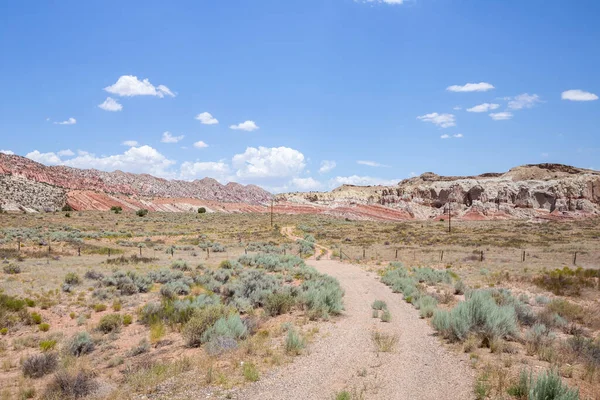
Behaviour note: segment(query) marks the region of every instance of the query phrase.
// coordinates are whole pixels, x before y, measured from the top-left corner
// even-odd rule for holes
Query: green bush
[[[46,352],[54,349],[57,343],[57,341],[55,340],[45,340],[40,342],[39,346],[42,352]]]
[[[123,324],[124,326],[128,326],[132,323],[133,319],[132,315],[128,314],[124,314],[126,315],[123,315]]]
[[[228,316],[219,318],[214,324],[206,330],[202,336],[201,341],[204,343],[208,342],[219,337],[228,337],[237,340],[243,339],[247,337],[247,329],[238,314],[232,314]]]
[[[250,382],[255,382],[259,380],[260,375],[258,370],[254,364],[252,363],[244,363],[243,368],[243,374],[246,380]]]
[[[139,217],[145,217],[148,213],[149,211],[146,209],[140,209],[136,211],[136,215]]]
[[[390,322],[391,320],[391,313],[386,309],[385,309],[382,314],[381,317],[381,321],[384,322]]]
[[[98,385],[94,379],[92,373],[86,371],[72,372],[65,370],[61,370],[57,372],[52,380],[49,384],[43,397],[50,399],[74,399],[83,398],[88,396],[97,389]]]
[[[201,208],[197,208],[199,209],[197,210],[199,214],[203,214],[207,212],[205,211],[207,211],[205,207],[199,207]]]
[[[122,316],[119,314],[109,314],[102,317],[99,322],[97,326],[97,330],[105,334],[110,333],[116,331],[121,327],[122,323]]]
[[[3,267],[3,269],[4,273],[9,274],[17,274],[21,273],[21,269],[19,265],[14,264],[10,264]]]
[[[112,206],[110,209],[110,211],[114,212],[116,214],[120,214],[122,211],[122,207],[120,206]]]
[[[264,310],[270,316],[275,316],[285,314],[289,312],[295,304],[295,300],[293,296],[289,293],[284,292],[270,293],[266,299]]]
[[[35,312],[33,312],[29,315],[31,315],[31,319],[33,323],[38,324],[40,324],[42,321],[42,317],[39,313]]]
[[[294,328],[290,328],[286,337],[285,343],[285,347],[286,353],[293,355],[299,355],[304,348],[306,344],[304,338],[302,338]]]
[[[426,295],[424,296],[420,296],[414,303],[415,307],[420,311],[421,318],[427,318],[432,317],[437,306],[437,300],[431,296]]]
[[[436,310],[433,314],[433,318],[432,323],[435,329],[444,337],[452,341],[464,341],[471,332],[479,334],[487,338],[490,342],[494,339],[506,337],[517,333],[517,316],[514,308],[508,305],[502,306],[497,305],[489,291],[475,291],[470,294],[466,300],[459,303],[455,308],[450,311],[444,311]]]
[[[80,283],[81,282],[81,278],[74,272],[70,272],[65,275],[64,282],[65,283],[69,285],[76,285]]]
[[[541,374],[533,381],[530,382],[530,386],[528,400],[579,400],[579,394],[578,390],[570,389],[567,385],[563,384],[560,377],[556,371],[552,370]]]
[[[372,309],[377,310],[385,310],[387,309],[387,305],[384,301],[380,300],[375,300],[372,304]]]
[[[47,332],[50,328],[50,325],[47,323],[42,323],[38,325],[38,329],[43,332]]]
[[[231,314],[231,308],[219,304],[214,305],[209,305],[202,309],[197,310],[184,326],[182,332],[185,342],[188,347],[198,347],[205,342],[206,337],[204,335],[218,320]]]

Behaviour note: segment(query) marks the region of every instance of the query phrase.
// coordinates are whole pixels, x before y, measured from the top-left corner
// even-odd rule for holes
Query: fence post
[[[20,253],[21,249],[21,242],[22,241],[18,240],[18,253]]]
[[[81,249],[82,248],[78,247],[78,256],[81,256]]]
[[[108,248],[108,255],[109,259],[111,255],[111,250],[112,249]]]
[[[139,250],[140,257],[142,257],[142,247],[140,247]]]
[[[444,251],[445,250],[441,250],[440,257],[440,261],[443,261]]]
[[[482,250],[480,253],[480,262],[483,262],[484,255],[484,251]]]
[[[247,255],[247,248],[243,249],[245,250],[245,254]],[[285,250],[284,249],[284,251],[285,251]]]
[[[366,253],[366,251],[364,247],[363,249],[363,259],[365,259]]]
[[[340,261],[342,261],[343,257],[342,248],[340,245]]]
[[[209,258],[210,254],[210,248],[207,247],[207,260]]]
[[[575,252],[574,255],[573,261],[573,265],[576,265],[577,257],[577,252]]]
[[[395,257],[397,260],[398,256],[398,249],[396,249],[395,253]]]

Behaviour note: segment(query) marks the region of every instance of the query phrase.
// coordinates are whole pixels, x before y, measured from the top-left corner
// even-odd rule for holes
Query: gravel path
[[[322,337],[312,344],[305,355],[299,356],[292,363],[277,369],[262,377],[260,381],[246,387],[236,394],[235,398],[268,400],[295,399],[309,400],[316,399],[333,399],[338,391],[346,390],[357,395],[361,399],[471,399],[474,377],[466,356],[449,352],[442,346],[425,320],[420,319],[416,310],[378,280],[375,274],[364,271],[360,267],[328,259],[318,261],[309,259],[307,263],[322,272],[337,278],[345,291],[344,303],[346,308],[343,315],[321,329]],[[374,330],[399,334],[399,341],[393,353],[377,353],[370,337]],[[386,324],[372,317],[371,303],[375,300],[386,301],[393,320]]]

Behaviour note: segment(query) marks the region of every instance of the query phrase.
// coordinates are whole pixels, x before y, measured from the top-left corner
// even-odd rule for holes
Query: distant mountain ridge
[[[46,166],[24,157],[0,154],[0,203],[5,210],[18,209],[39,210],[60,208],[67,203],[77,210],[98,209],[109,209],[113,205],[118,205],[126,209],[144,207],[151,209],[170,211],[186,211],[200,200],[223,203],[239,203],[251,205],[259,205],[270,201],[272,194],[255,185],[243,185],[231,182],[224,185],[211,178],[189,181],[163,179],[146,174],[136,174],[119,171],[109,172],[92,169],[80,169],[63,166]]]

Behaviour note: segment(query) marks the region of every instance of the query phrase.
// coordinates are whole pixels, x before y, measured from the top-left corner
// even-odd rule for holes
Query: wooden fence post
[[[81,256],[81,249],[82,248],[78,247],[78,256]]]
[[[574,253],[573,261],[573,265],[576,265],[577,257],[577,252]]]
[[[363,259],[365,259],[366,251],[364,247],[363,250]]]
[[[444,251],[445,250],[441,250],[440,257],[440,261],[443,261]]]
[[[111,250],[112,249],[108,248],[108,255],[109,259],[111,255]]]
[[[142,256],[142,247],[139,247],[139,254],[141,258]]]
[[[398,249],[396,249],[395,253],[395,257],[397,260],[398,256]]]
[[[480,262],[483,262],[484,255],[484,251],[482,250],[480,253]]]
[[[18,240],[18,250],[19,254],[21,250],[21,242],[22,241]]]

